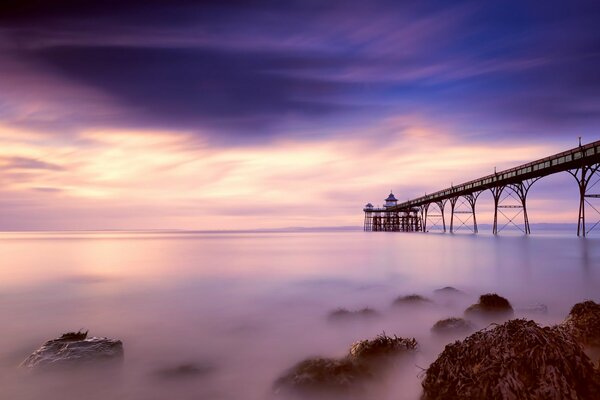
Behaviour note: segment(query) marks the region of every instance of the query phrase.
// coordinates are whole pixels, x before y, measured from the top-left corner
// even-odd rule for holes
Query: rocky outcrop
[[[307,359],[297,364],[277,379],[274,385],[276,392],[290,392],[306,396],[321,395],[339,395],[349,398],[362,392],[370,381],[384,373],[394,359],[402,355],[414,353],[418,347],[415,339],[407,339],[387,336],[383,334],[372,340],[363,340],[352,345],[348,354],[340,359],[315,357]]]
[[[494,327],[477,332],[463,340],[447,345],[445,349],[427,370],[422,384],[424,391],[422,400],[463,399],[600,399],[600,375],[579,344],[566,331],[552,327],[541,327],[533,321],[515,319]]]
[[[22,362],[21,367],[26,369],[37,370],[50,368],[63,367],[78,366],[90,364],[111,364],[121,362],[124,354],[122,341],[103,337],[87,337],[88,332],[71,332],[62,335],[60,338],[49,340],[36,350]]]
[[[511,318],[514,314],[513,307],[507,299],[494,293],[489,293],[480,296],[478,303],[476,303],[468,307],[465,311],[465,316],[472,316],[486,319],[505,318]]]

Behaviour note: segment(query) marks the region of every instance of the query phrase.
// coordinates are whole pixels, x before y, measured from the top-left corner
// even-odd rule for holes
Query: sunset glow
[[[198,10],[197,18],[163,20],[155,26],[135,23],[135,13],[124,4],[109,12],[92,6],[99,19],[92,19],[85,10],[66,6],[38,13],[16,8],[0,14],[0,106],[0,229],[233,229],[332,226],[359,226],[363,204],[381,202],[391,188],[402,201],[504,168],[575,146],[579,135],[586,141],[596,140],[600,104],[594,92],[598,54],[591,43],[595,30],[593,14],[578,9],[577,18],[560,18],[552,12],[542,12],[537,20],[521,23],[496,13],[496,7],[467,2],[460,5],[431,8],[412,4],[396,7],[334,4],[327,7],[256,7],[236,6],[224,14],[217,3]],[[562,179],[551,179],[549,185],[565,195],[549,199],[546,189],[531,196],[533,214],[546,222],[572,222],[577,210],[568,193],[577,191]],[[159,16],[166,9],[158,2],[146,7],[149,20]],[[186,4],[170,9],[174,16],[182,16],[195,7]],[[558,23],[567,34],[558,35],[552,27]],[[494,24],[477,22],[494,15]],[[479,207],[490,209],[486,200]]]

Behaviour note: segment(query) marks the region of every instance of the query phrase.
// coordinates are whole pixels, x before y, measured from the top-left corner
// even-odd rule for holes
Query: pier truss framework
[[[525,234],[531,233],[527,207],[527,197],[532,185],[545,176],[561,172],[567,172],[575,178],[579,191],[579,203],[577,235],[585,237],[594,229],[600,230],[600,140],[541,159],[499,172],[408,201],[392,206],[377,208],[370,207],[364,209],[365,215],[364,230],[369,231],[419,231],[426,232],[433,228],[447,233],[445,209],[446,204],[450,204],[449,232],[453,233],[462,229],[477,233],[476,203],[480,195],[488,189],[492,194],[494,205],[493,234],[497,234],[510,225],[515,226]]]

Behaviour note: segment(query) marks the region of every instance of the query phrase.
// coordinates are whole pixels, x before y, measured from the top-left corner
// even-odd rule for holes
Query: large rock
[[[588,355],[594,361],[598,362],[600,368],[600,305],[592,301],[586,301],[574,305],[571,310],[568,317],[559,325],[559,329],[563,330],[572,336],[574,340],[581,344]]]
[[[590,399],[600,399],[600,375],[579,344],[564,330],[539,326],[533,321],[516,319],[489,329],[485,329],[475,333],[464,340],[448,345],[426,372],[422,385],[424,390],[422,400],[447,399]]]
[[[277,379],[274,385],[276,392],[290,392],[306,396],[312,396],[325,395],[329,396],[340,395],[347,399],[353,396],[361,396],[367,384],[375,378],[382,375],[394,360],[401,355],[414,353],[417,348],[416,340],[381,335],[374,339],[360,341],[352,345],[348,354],[341,359],[327,358],[310,358],[298,363]]]
[[[22,362],[21,367],[29,369],[42,369],[58,367],[79,366],[85,364],[110,364],[122,361],[124,352],[123,351],[123,343],[119,340],[101,337],[87,337],[87,332],[73,332],[64,334],[59,338],[50,340],[44,343],[40,348],[36,350]]]
[[[506,298],[500,296],[495,293],[489,293],[480,296],[478,303],[476,303],[468,307],[465,311],[465,315],[469,316],[473,316],[486,319],[509,318],[515,314],[512,306]]]
[[[584,302],[575,304],[570,311],[569,315],[561,325],[562,328],[570,332],[578,342],[585,346],[596,347],[600,347],[600,304],[588,300]]]

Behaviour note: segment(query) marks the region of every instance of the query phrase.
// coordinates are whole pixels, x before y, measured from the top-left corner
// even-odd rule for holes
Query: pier
[[[505,227],[510,224],[517,226],[525,234],[531,233],[530,224],[527,211],[527,196],[532,185],[543,177],[565,171],[574,177],[579,193],[579,207],[577,223],[577,235],[584,237],[600,224],[600,220],[586,226],[586,209],[600,216],[600,207],[592,203],[592,199],[600,199],[600,140],[553,155],[457,185],[401,203],[390,193],[383,207],[377,208],[369,203],[364,208],[364,231],[428,232],[428,224],[439,227],[443,232],[447,232],[446,204],[450,206],[449,225],[449,232],[452,233],[463,227],[470,229],[474,233],[478,233],[476,213],[476,204],[479,197],[486,189],[491,192],[494,204],[494,214],[492,232],[496,235]],[[499,226],[499,215],[504,216],[508,221],[505,225]],[[514,222],[521,218],[524,224],[522,228]]]

